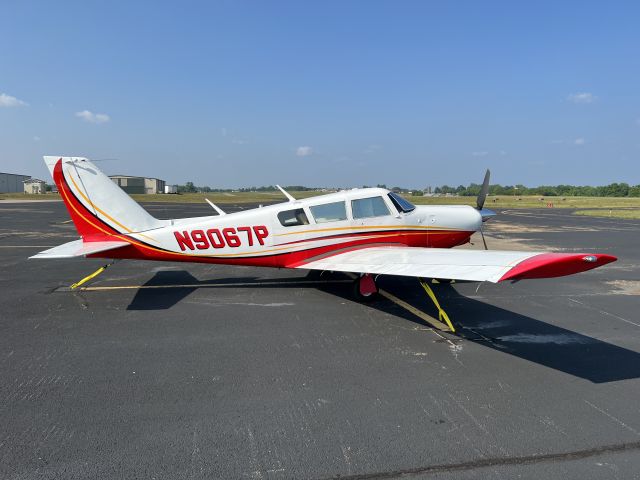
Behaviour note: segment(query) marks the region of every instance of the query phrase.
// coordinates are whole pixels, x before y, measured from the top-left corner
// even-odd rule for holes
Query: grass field
[[[553,197],[525,196],[519,197],[507,196],[489,197],[484,205],[488,208],[549,208],[550,203],[555,208],[586,209],[575,213],[584,215],[609,216],[609,211],[593,210],[597,209],[613,209],[612,215],[621,218],[638,218],[638,210],[627,210],[635,208],[640,209],[640,197]],[[214,203],[225,204],[260,203],[268,204],[286,200],[279,191],[269,192],[202,193],[174,195],[159,194],[155,195],[132,195],[133,199],[139,202],[156,203],[166,202],[173,203],[205,203],[205,197]],[[407,199],[417,205],[475,205],[476,197],[430,197],[408,196]],[[60,198],[58,194],[32,195],[18,193],[16,194],[0,194],[0,202],[5,199],[28,200],[51,200]],[[310,191],[299,192],[291,190],[290,194],[297,198],[306,198],[322,194],[322,192]]]
[[[36,194],[14,193],[0,193],[0,202],[3,200],[60,200],[60,196],[57,194],[48,193],[46,194]]]
[[[580,210],[573,213],[576,215],[581,215],[597,217],[617,218],[626,219],[640,219],[640,208],[614,209],[609,209],[606,208],[602,209]]]

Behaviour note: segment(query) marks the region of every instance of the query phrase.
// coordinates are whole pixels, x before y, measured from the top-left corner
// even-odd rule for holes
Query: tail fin
[[[85,158],[69,157],[45,156],[44,160],[78,231],[85,241],[93,241],[102,240],[106,236],[126,234],[149,230],[161,227],[164,222],[153,217],[147,212],[107,176],[102,173],[95,165]]]

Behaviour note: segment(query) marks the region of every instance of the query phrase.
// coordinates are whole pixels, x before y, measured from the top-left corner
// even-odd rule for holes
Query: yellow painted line
[[[60,222],[60,224],[65,224],[70,223],[74,220],[71,219],[66,221]]]
[[[307,281],[301,281],[279,282],[275,281],[255,282],[229,283],[212,283],[190,284],[177,284],[155,285],[136,285],[104,286],[82,287],[74,289],[77,291],[104,291],[127,290],[158,289],[193,288],[193,289],[202,288],[227,287],[265,286],[281,286],[304,285],[309,284],[313,285],[324,284],[350,283],[351,280]],[[55,291],[63,292],[71,290],[66,288],[60,288]]]

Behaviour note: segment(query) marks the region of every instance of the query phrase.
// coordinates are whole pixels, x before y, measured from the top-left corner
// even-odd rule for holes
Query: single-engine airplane
[[[482,232],[482,223],[496,213],[484,208],[489,186],[488,170],[475,206],[415,206],[397,194],[381,188],[361,188],[297,200],[281,188],[288,202],[228,214],[209,201],[218,214],[211,216],[162,220],[153,217],[86,158],[45,156],[45,161],[81,238],[39,253],[31,258],[64,258],[79,257],[211,263],[346,272],[355,274],[354,295],[361,301],[373,299],[377,292],[376,279],[379,274],[417,277],[440,311],[444,313],[423,278],[463,281],[491,282],[564,276],[596,268],[616,260],[615,256],[595,253],[556,253],[486,250],[472,250],[451,248],[467,243],[474,232]],[[453,331],[453,327],[445,314],[445,319]]]

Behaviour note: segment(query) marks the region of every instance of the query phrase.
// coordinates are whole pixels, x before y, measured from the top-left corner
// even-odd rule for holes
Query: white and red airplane
[[[450,248],[467,243],[475,232],[482,232],[483,221],[496,213],[483,208],[489,185],[488,170],[475,208],[470,206],[415,206],[397,194],[381,188],[361,188],[297,200],[284,191],[287,202],[229,214],[212,204],[218,215],[212,216],[162,220],[153,217],[86,158],[44,156],[45,161],[81,238],[39,253],[31,258],[64,258],[79,257],[191,262],[349,272],[357,275],[353,291],[359,300],[371,299],[377,292],[376,275],[394,275],[464,281],[492,282],[564,276],[596,268],[616,260],[615,256],[593,253],[557,253],[454,249]]]

